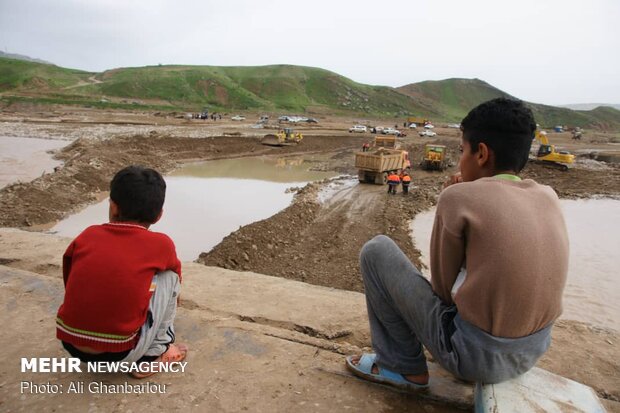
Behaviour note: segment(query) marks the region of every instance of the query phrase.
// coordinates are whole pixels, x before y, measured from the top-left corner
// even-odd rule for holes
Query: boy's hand
[[[445,181],[443,185],[443,189],[444,189],[451,185],[463,182],[462,177],[460,172],[457,173],[449,177],[448,180]]]

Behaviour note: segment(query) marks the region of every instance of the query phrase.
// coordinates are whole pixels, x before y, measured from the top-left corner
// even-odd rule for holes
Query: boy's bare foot
[[[152,362],[158,363],[159,362],[163,363],[178,362],[183,361],[186,357],[189,349],[187,345],[179,343],[180,344],[170,344],[167,351],[165,352]],[[134,378],[138,379],[142,379],[153,375],[158,372],[147,371],[149,372],[131,372],[130,375]]]
[[[429,375],[427,371],[426,373],[418,375],[402,374],[405,379],[415,384],[424,385],[428,384],[429,380]],[[351,357],[351,363],[357,366],[359,363],[361,356],[356,355]],[[379,370],[377,365],[373,364],[371,372],[374,374],[379,374]]]

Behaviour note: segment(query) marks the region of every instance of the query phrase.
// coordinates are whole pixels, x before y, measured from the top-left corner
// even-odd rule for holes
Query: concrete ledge
[[[477,382],[475,390],[475,413],[506,413],[539,412],[559,413],[566,412],[582,412],[593,413],[606,411],[594,391],[589,387],[539,368],[534,368],[528,372],[512,380],[497,384],[483,385]]]

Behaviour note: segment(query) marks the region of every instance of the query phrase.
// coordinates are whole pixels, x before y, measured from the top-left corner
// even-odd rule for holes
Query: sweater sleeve
[[[63,278],[65,287],[66,287],[71,269],[73,252],[75,247],[75,241],[76,240],[72,241],[63,255],[62,267],[63,271]]]
[[[465,238],[463,234],[464,220],[449,203],[454,202],[454,199],[440,197],[437,208],[437,211],[431,237],[431,246],[430,250],[431,260],[431,284],[434,292],[447,304],[453,304],[453,300],[451,295],[451,291],[461,268],[464,264],[465,258]],[[447,203],[449,207],[443,207]]]

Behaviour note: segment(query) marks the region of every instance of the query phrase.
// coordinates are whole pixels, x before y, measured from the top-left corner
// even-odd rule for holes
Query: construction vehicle
[[[302,141],[303,137],[302,133],[297,133],[291,128],[284,128],[276,134],[268,134],[264,136],[261,140],[261,144],[265,145],[274,146],[289,146],[296,145]]]
[[[575,156],[565,151],[556,151],[555,145],[550,144],[545,131],[535,130],[535,139],[540,143],[536,156],[535,161],[543,164],[552,168],[563,170],[568,170],[568,165],[573,164],[574,162]]]
[[[431,122],[427,119],[422,117],[408,117],[406,121],[407,125],[408,126],[412,124],[421,125],[423,126],[424,125]]]
[[[449,165],[447,157],[447,147],[444,145],[431,144],[427,144],[425,147],[424,156],[421,165],[422,169],[427,170],[437,170],[442,171],[446,169]]]
[[[358,170],[358,177],[360,182],[372,183],[380,185],[387,183],[387,177],[390,172],[396,172],[410,167],[410,162],[408,156],[408,152],[403,150],[390,149],[379,147],[372,151],[366,152],[357,152],[355,155],[355,166]]]
[[[400,146],[400,140],[396,139],[398,138],[394,136],[376,136],[374,142],[374,147],[377,148],[384,147],[382,148],[393,149],[398,149]]]

